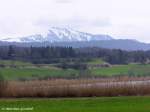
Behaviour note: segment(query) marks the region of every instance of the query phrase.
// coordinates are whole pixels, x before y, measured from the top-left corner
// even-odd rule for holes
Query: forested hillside
[[[148,63],[150,59],[150,51],[128,51],[117,49],[113,49],[95,48],[97,47],[89,48],[81,48],[63,47],[22,47],[13,46],[9,45],[11,46],[1,46],[0,49],[0,59],[9,60],[17,60],[26,61],[34,63],[48,63],[46,64],[54,63],[67,62],[72,61],[70,62],[78,61],[82,62],[95,58],[100,58],[111,64],[120,64],[137,63]]]

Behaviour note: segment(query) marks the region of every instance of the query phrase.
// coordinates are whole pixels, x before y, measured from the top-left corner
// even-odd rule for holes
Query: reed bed
[[[23,81],[9,81],[7,82],[7,86],[4,86],[6,87],[0,90],[3,91],[1,97],[10,97],[19,98],[30,97],[34,98],[43,97],[86,97],[107,96],[123,96],[150,95],[150,77],[117,77],[113,78],[106,78],[80,79],[57,79],[43,80]]]

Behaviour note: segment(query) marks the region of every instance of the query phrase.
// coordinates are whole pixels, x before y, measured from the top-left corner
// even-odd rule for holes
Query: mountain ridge
[[[64,47],[68,47],[79,48],[90,47],[88,48],[93,47],[101,48],[114,49],[118,49],[130,51],[144,50],[142,51],[150,50],[150,44],[144,43],[143,43],[136,41],[128,39],[115,39],[111,40],[107,40],[91,41],[83,41],[77,42],[79,41],[73,42],[52,42],[54,43],[50,42],[27,42],[29,43],[23,42],[24,43],[16,42],[8,42],[0,41],[0,46],[6,46],[13,45],[23,47],[44,47],[51,46]]]
[[[98,47],[103,48],[114,49],[131,50],[150,50],[150,44],[145,43],[130,39],[116,39],[108,35],[98,34],[97,35],[83,32],[78,31],[70,29],[54,27],[52,27],[48,32],[46,36],[42,36],[41,34],[29,35],[31,36],[16,38],[9,38],[1,39],[0,42],[0,46],[10,45],[14,45],[26,47],[33,46],[37,47],[46,46],[60,46],[62,47],[71,46],[75,48],[86,47]]]
[[[48,31],[47,35],[45,36],[40,35],[42,34],[37,34],[24,37],[14,38],[7,38],[1,39],[1,41],[14,42],[65,42],[80,41],[85,41],[100,40],[109,40],[114,39],[111,36],[107,35],[98,34],[96,35],[88,33],[77,31],[70,28],[63,28],[55,27],[51,27]]]

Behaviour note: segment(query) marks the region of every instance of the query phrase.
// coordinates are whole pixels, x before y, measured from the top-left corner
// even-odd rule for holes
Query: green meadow
[[[19,109],[15,111],[18,112],[20,112],[21,109],[31,109],[23,112],[149,112],[150,110],[150,97],[146,97],[147,96],[143,97],[110,97],[92,98],[64,98],[46,99],[1,99],[0,102],[0,112],[9,112],[13,110],[9,110],[7,111],[7,109]]]
[[[91,70],[92,74],[98,76],[114,76],[121,75],[119,76],[123,75],[136,76],[145,76],[150,75],[150,66],[149,64],[145,65],[139,64],[131,64],[127,65],[115,65],[111,67],[97,68]]]
[[[49,77],[69,77],[69,76],[78,74],[78,71],[72,69],[64,70],[60,69],[56,69],[52,68],[53,69],[47,68],[0,68],[0,74],[3,75],[6,80],[16,80],[21,79],[19,80],[30,79],[42,78],[46,77],[44,78]]]
[[[87,70],[83,71],[72,69],[62,69],[57,67],[52,64],[47,64],[37,65],[26,62],[16,61],[0,61],[0,75],[1,75],[7,80],[16,80],[35,79],[42,79],[50,77],[78,77],[84,73],[84,75],[85,77],[87,72],[88,74],[88,76],[101,76],[105,77],[116,76],[121,76],[125,75],[132,76],[146,76],[150,75],[150,64],[137,64],[119,65],[112,65],[109,67],[103,67],[91,68]],[[96,59],[92,60],[94,61],[87,62],[87,65],[95,65],[105,63],[104,61]]]

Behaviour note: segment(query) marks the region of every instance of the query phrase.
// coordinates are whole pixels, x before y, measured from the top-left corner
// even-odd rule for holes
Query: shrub
[[[5,81],[3,76],[0,72],[0,96],[1,98],[3,94],[6,89],[7,85],[7,81]]]

